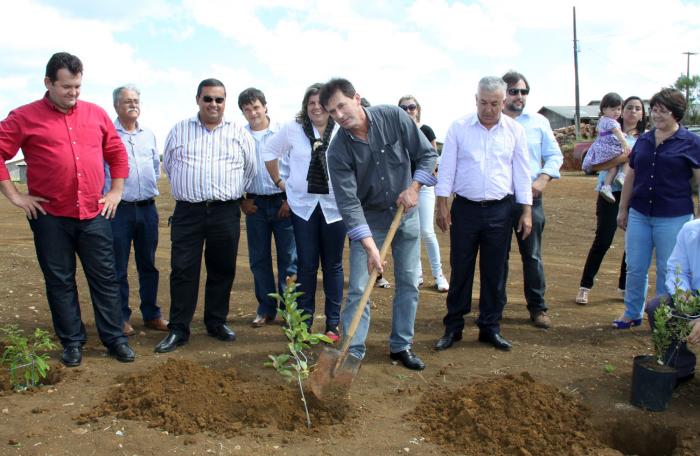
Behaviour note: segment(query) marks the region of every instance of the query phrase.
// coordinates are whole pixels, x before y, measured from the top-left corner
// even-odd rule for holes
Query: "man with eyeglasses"
[[[446,303],[447,312],[443,320],[445,332],[435,345],[435,350],[445,350],[461,339],[466,316],[471,310],[472,292],[477,254],[479,258],[480,278],[479,315],[476,321],[479,331],[478,340],[504,351],[511,350],[512,344],[500,334],[500,322],[505,304],[504,264],[507,259],[511,237],[513,204],[522,205],[522,214],[517,223],[517,233],[526,239],[530,233],[532,194],[526,136],[523,127],[511,118],[502,114],[507,86],[500,77],[484,77],[479,81],[476,102],[477,112],[456,120],[449,129],[444,142],[436,189],[437,203],[436,222],[442,231],[450,230],[450,261],[452,270]],[[451,209],[448,200],[454,193]]]
[[[116,88],[113,92],[113,102],[117,115],[114,125],[126,148],[130,172],[125,182],[123,195],[112,223],[113,240],[117,278],[120,288],[121,307],[124,318],[124,332],[128,337],[136,333],[130,322],[131,311],[129,304],[128,264],[132,243],[139,281],[140,309],[145,327],[160,331],[167,331],[167,320],[163,319],[160,308],[157,304],[157,294],[159,279],[159,272],[155,265],[155,255],[158,242],[158,216],[154,198],[159,194],[157,183],[160,176],[160,160],[153,132],[142,127],[138,121],[140,114],[140,91],[133,84]],[[109,167],[105,165],[105,194],[111,185],[111,177]]]
[[[252,87],[240,92],[238,99],[238,105],[248,123],[245,127],[255,142],[255,149],[257,172],[246,189],[246,197],[241,203],[241,209],[246,215],[246,228],[250,266],[254,281],[255,294],[258,304],[256,315],[251,323],[253,327],[259,328],[274,320],[277,314],[277,301],[268,294],[277,292],[281,293],[286,286],[286,278],[296,276],[296,247],[290,209],[286,199],[286,194],[275,185],[266,169],[262,154],[265,144],[280,128],[279,124],[270,120],[265,95],[261,90]],[[275,241],[278,276],[276,284],[273,268],[271,244],[273,236]],[[290,172],[287,157],[279,161],[281,177],[285,180]]]
[[[235,275],[238,245],[240,234],[240,202],[247,187],[256,174],[255,143],[243,126],[224,118],[226,91],[223,83],[216,79],[204,79],[197,87],[196,100],[199,110],[198,114],[175,125],[167,136],[163,164],[171,184],[172,196],[177,201],[171,221],[171,262],[170,291],[171,299],[169,333],[155,348],[156,353],[171,352],[189,340],[191,323],[197,303],[202,255],[203,251],[207,274],[205,294],[204,322],[207,334],[220,340],[231,342],[236,338],[235,332],[226,325],[231,290]]]
[[[47,91],[42,99],[13,110],[0,124],[0,190],[10,202],[24,210],[33,233],[38,261],[44,276],[47,297],[55,331],[63,347],[61,362],[69,368],[81,365],[82,349],[88,338],[81,316],[76,283],[76,254],[81,261],[90,290],[96,327],[100,338],[110,354],[123,363],[134,361],[135,355],[124,332],[113,256],[112,233],[109,222],[114,215],[122,196],[124,181],[129,172],[126,151],[107,113],[97,105],[79,100],[84,65],[78,57],[65,52],[58,52],[47,62],[44,83]],[[28,193],[20,193],[11,180],[4,162],[15,156],[21,147],[27,165]],[[105,161],[109,167],[112,178],[110,187],[103,194]]]
[[[526,77],[515,71],[509,71],[502,77],[507,85],[506,99],[503,113],[516,121],[525,128],[528,143],[530,170],[532,185],[532,231],[528,237],[524,238],[515,233],[523,266],[524,293],[531,321],[535,327],[546,329],[551,327],[551,320],[547,313],[548,308],[545,303],[545,294],[546,286],[541,252],[542,238],[545,223],[542,196],[548,181],[560,178],[560,169],[563,163],[563,156],[547,119],[538,113],[525,111],[527,99],[530,89]],[[513,229],[516,230],[522,211],[522,205],[515,205],[512,218]],[[507,288],[508,259],[505,263],[504,288]],[[504,294],[503,298],[505,306],[506,297]]]

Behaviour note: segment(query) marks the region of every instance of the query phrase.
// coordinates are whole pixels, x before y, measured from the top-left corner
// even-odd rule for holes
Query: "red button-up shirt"
[[[128,158],[122,141],[116,132],[114,125],[104,110],[95,104],[79,101],[67,114],[58,110],[46,95],[42,99],[13,110],[0,125],[0,180],[10,180],[10,175],[4,161],[13,158],[21,147],[27,166],[27,179],[29,194],[42,197],[50,201],[41,205],[51,215],[69,217],[83,220],[93,218],[99,214],[101,207],[97,202],[101,198],[105,178],[104,163],[108,163],[112,178],[126,178],[128,174]]]

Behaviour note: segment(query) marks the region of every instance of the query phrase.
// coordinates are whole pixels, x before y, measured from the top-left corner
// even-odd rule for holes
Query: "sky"
[[[373,104],[396,104],[405,93],[415,95],[422,107],[423,122],[431,126],[441,142],[452,121],[475,110],[474,96],[479,78],[515,69],[527,76],[531,89],[527,108],[535,111],[544,105],[574,105],[573,9],[576,5],[577,20],[580,97],[582,105],[611,91],[648,98],[686,72],[686,51],[700,52],[700,0],[629,1],[589,0],[576,4],[565,1],[523,0],[468,1],[464,0],[116,0],[0,0],[0,119],[12,109],[42,97],[45,66],[51,54],[64,50],[80,57],[84,65],[81,99],[99,104],[113,117],[112,89],[129,82],[141,89],[141,125],[154,131],[161,147],[170,128],[178,121],[196,114],[195,94],[198,82],[210,76],[222,80],[227,89],[226,117],[244,121],[236,102],[238,94],[247,87],[256,86],[266,94],[270,117],[281,122],[292,120],[300,105],[306,86],[335,77],[346,77]],[[700,74],[700,55],[690,57],[691,74]]]

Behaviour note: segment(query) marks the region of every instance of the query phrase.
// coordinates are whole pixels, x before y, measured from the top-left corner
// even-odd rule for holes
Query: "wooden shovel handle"
[[[363,294],[359,302],[348,330],[344,335],[343,344],[342,343],[340,354],[336,368],[343,363],[347,356],[351,341],[359,325],[362,315],[367,304],[375,283],[378,273],[376,268],[372,270],[369,277]],[[379,252],[380,262],[384,262],[396,232],[401,222],[401,219],[404,213],[404,205],[399,205],[393,219],[389,229]]]

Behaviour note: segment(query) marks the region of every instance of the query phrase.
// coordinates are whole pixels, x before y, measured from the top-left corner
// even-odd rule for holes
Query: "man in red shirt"
[[[14,110],[0,124],[0,191],[10,202],[24,210],[34,235],[37,257],[45,278],[47,295],[55,331],[63,346],[62,362],[67,366],[78,366],[81,362],[82,349],[87,337],[81,318],[75,277],[76,269],[76,254],[80,258],[89,285],[99,337],[111,355],[123,362],[133,361],[135,356],[124,333],[112,244],[112,232],[108,219],[113,218],[121,198],[125,179],[128,175],[128,160],[125,148],[106,112],[96,105],[78,100],[83,72],[82,63],[78,57],[62,52],[53,55],[47,64],[44,82],[47,92],[43,98]],[[28,194],[20,193],[11,181],[4,161],[13,158],[21,147],[27,166]],[[105,161],[109,165],[112,178],[112,188],[103,195]]]

